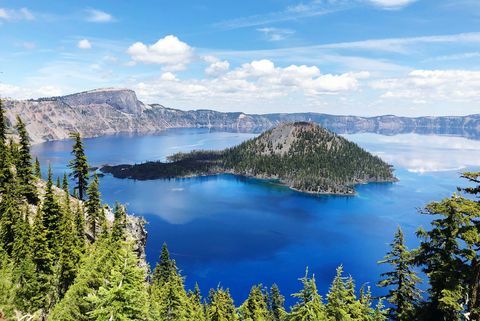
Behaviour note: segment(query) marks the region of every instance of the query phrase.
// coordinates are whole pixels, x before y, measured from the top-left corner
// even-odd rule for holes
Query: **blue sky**
[[[20,99],[58,95],[104,87],[124,87],[134,89],[142,101],[184,109],[209,108],[224,111],[241,111],[254,113],[311,111],[338,114],[371,115],[390,114],[416,116],[421,115],[459,115],[480,113],[480,0],[315,0],[293,1],[280,0],[206,1],[62,1],[0,1],[0,96]]]

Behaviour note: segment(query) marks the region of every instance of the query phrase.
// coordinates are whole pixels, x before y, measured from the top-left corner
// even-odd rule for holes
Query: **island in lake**
[[[178,153],[168,157],[167,162],[154,161],[133,165],[125,164],[112,166],[106,165],[101,168],[102,173],[109,173],[118,178],[127,178],[139,180],[145,180],[186,177],[227,173],[244,176],[265,179],[273,179],[295,190],[311,193],[350,195],[355,193],[354,186],[358,184],[373,182],[393,182],[397,180],[394,175],[392,166],[344,138],[323,128],[316,124],[308,122],[285,123],[263,133],[259,136],[234,147],[219,151],[194,151],[187,153]]]

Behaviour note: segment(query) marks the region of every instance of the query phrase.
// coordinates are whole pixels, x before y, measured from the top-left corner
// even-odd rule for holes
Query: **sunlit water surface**
[[[480,168],[480,141],[470,140],[461,137],[406,135],[384,136],[373,134],[353,134],[346,137],[395,166],[398,183],[361,185],[357,187],[358,195],[351,197],[306,195],[267,182],[228,175],[185,179],[145,181],[122,180],[107,176],[101,178],[101,189],[103,200],[112,206],[117,201],[127,204],[129,212],[146,217],[148,230],[147,257],[152,266],[158,257],[162,243],[167,242],[173,256],[186,278],[186,285],[190,288],[198,281],[204,293],[220,284],[229,288],[238,302],[247,296],[251,284],[262,283],[269,286],[276,281],[291,305],[288,295],[298,290],[300,285],[297,279],[303,275],[307,266],[315,274],[321,293],[326,292],[337,267],[342,264],[346,272],[353,275],[359,285],[366,283],[374,285],[384,268],[376,264],[388,249],[388,245],[397,226],[403,227],[410,247],[416,246],[414,231],[420,225],[428,225],[428,219],[416,211],[431,200],[438,200],[453,193],[456,187],[465,183],[458,177],[461,171]],[[256,135],[251,134],[218,132],[205,129],[177,129],[150,136],[110,136],[85,140],[87,156],[92,166],[160,160],[176,152],[197,149],[220,149],[237,144]],[[39,157],[44,169],[50,161],[55,175],[63,175],[70,157],[71,141],[57,141],[34,146],[32,151]]]

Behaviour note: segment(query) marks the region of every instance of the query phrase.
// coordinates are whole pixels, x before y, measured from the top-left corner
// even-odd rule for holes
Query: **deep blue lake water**
[[[321,294],[326,292],[338,266],[343,263],[345,271],[353,276],[359,285],[366,283],[374,286],[384,268],[375,264],[385,253],[398,224],[403,228],[410,246],[416,246],[414,231],[420,225],[427,226],[429,219],[417,213],[417,209],[429,202],[451,195],[457,186],[465,185],[458,174],[467,169],[480,169],[480,142],[459,137],[409,135],[384,136],[373,134],[353,134],[346,137],[395,166],[399,182],[391,184],[371,184],[359,186],[355,197],[306,195],[267,182],[226,175],[188,179],[145,181],[122,180],[107,176],[101,178],[102,199],[112,206],[116,200],[128,205],[129,212],[146,217],[148,230],[147,257],[152,265],[157,260],[162,243],[166,241],[172,254],[186,278],[186,285],[190,288],[198,281],[204,293],[219,284],[230,289],[237,303],[245,299],[252,284],[261,283],[268,286],[276,282],[291,304],[289,296],[300,288],[298,278],[303,276],[306,267],[315,274]],[[255,135],[251,134],[218,132],[206,129],[177,129],[150,136],[110,136],[84,140],[90,165],[131,163],[157,159],[162,160],[172,153],[197,149],[220,149],[237,144]],[[70,157],[71,141],[57,141],[34,146],[33,153],[39,157],[44,169],[50,161],[55,175],[63,175]]]

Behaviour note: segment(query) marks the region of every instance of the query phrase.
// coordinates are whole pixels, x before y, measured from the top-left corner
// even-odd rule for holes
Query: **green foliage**
[[[240,306],[239,311],[240,316],[241,320],[248,321],[266,321],[270,320],[271,315],[268,309],[267,302],[267,298],[266,298],[261,285],[257,285],[252,287],[248,297],[244,303]]]
[[[284,296],[281,294],[279,289],[277,285],[273,284],[270,290],[268,301],[269,310],[270,310],[272,316],[272,320],[275,321],[279,321],[283,320],[286,314],[285,307],[284,309],[285,300]]]
[[[233,300],[231,297],[228,289],[226,290],[220,287],[215,290],[211,290],[209,297],[209,301],[207,307],[207,319],[210,321],[237,321],[238,318]]]
[[[413,258],[412,254],[405,245],[404,236],[400,227],[398,227],[393,243],[390,245],[391,249],[383,259],[377,263],[382,264],[387,264],[392,267],[392,271],[386,272],[381,275],[384,278],[377,284],[381,287],[386,287],[390,289],[388,293],[385,297],[392,306],[389,310],[389,316],[391,320],[398,321],[409,321],[414,317],[415,307],[421,298],[420,292],[415,286],[421,281],[412,268]]]
[[[177,268],[174,260],[171,259],[166,242],[162,246],[161,254],[158,262],[154,270],[152,277],[152,282],[160,286],[167,282],[169,278],[173,275],[177,274]]]
[[[288,321],[326,321],[328,320],[325,307],[323,303],[322,298],[318,293],[314,275],[310,279],[308,273],[308,268],[304,277],[299,280],[303,283],[303,287],[301,291],[292,295],[299,300],[293,308],[287,318]]]
[[[79,199],[83,200],[87,187],[88,183],[88,174],[89,168],[82,141],[79,133],[75,132],[76,133],[71,133],[71,137],[74,139],[74,143],[72,151],[72,155],[75,157],[69,162],[69,167],[72,171],[71,175],[75,178],[76,182],[75,189],[78,193]]]
[[[40,179],[42,178],[41,169],[40,163],[38,157],[36,157],[35,160],[34,164],[33,173],[36,178]]]
[[[25,125],[21,119],[21,118],[17,116],[17,123],[16,127],[19,137],[19,142],[18,157],[15,157],[15,163],[20,192],[20,194],[26,198],[30,203],[35,204],[38,202],[38,198],[36,188],[34,184],[35,179],[33,174],[31,158],[30,151],[30,141]]]
[[[95,308],[88,313],[91,320],[102,321],[118,320],[119,321],[146,321],[148,311],[147,296],[147,285],[145,281],[146,275],[144,270],[138,266],[138,259],[132,249],[131,245],[124,245],[119,248],[118,258],[112,268],[110,273],[104,281],[102,286],[91,296],[87,298]],[[182,320],[180,319],[167,319],[170,320]]]
[[[102,208],[99,187],[99,182],[97,174],[95,173],[92,181],[89,186],[87,190],[88,199],[86,203],[87,223],[89,227],[91,233],[94,240],[97,238],[100,229],[103,224],[104,226],[105,216]]]

